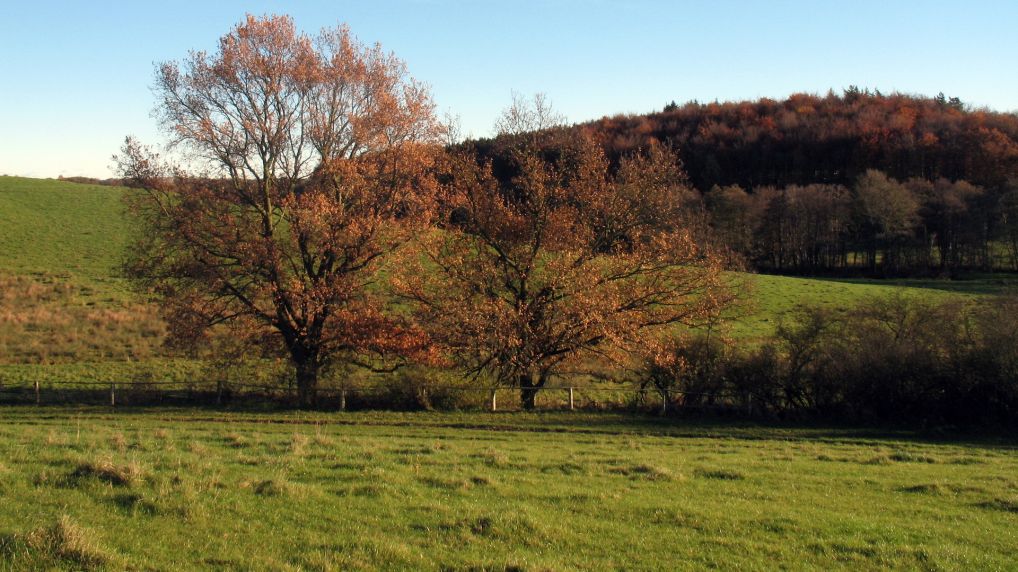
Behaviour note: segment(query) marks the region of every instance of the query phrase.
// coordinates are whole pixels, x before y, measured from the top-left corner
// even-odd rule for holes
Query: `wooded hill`
[[[795,94],[782,101],[767,99],[744,102],[668,104],[662,112],[605,118],[567,128],[569,133],[585,133],[599,140],[614,159],[660,144],[676,147],[688,177],[691,209],[698,211],[712,231],[712,238],[758,269],[792,273],[949,274],[972,270],[1018,270],[1018,118],[1017,114],[970,108],[956,98],[920,96],[863,91],[853,87],[838,95]],[[493,158],[497,167],[502,143],[497,139],[469,143],[481,157]]]
[[[679,150],[693,185],[704,192],[714,186],[738,185],[745,188],[821,183],[850,185],[868,169],[877,169],[900,181],[910,178],[964,180],[986,187],[999,187],[1018,174],[1018,115],[969,108],[956,98],[873,93],[851,88],[839,96],[831,92],[824,96],[797,93],[782,101],[767,99],[740,102],[669,104],[662,113],[606,118],[581,126],[599,135],[611,151],[618,154],[647,146],[651,140],[673,143]]]

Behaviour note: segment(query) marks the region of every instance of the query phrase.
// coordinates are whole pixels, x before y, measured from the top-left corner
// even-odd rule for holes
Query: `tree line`
[[[703,196],[703,211],[716,241],[759,270],[806,274],[829,273],[861,273],[869,275],[920,275],[955,276],[965,271],[1018,271],[1018,184],[1009,183],[994,193],[965,181],[910,179],[900,182],[877,170],[867,170],[849,186],[834,184],[791,185],[783,188],[763,187],[749,192],[736,185],[710,188]]]
[[[886,94],[851,87],[838,94],[831,92],[823,96],[799,93],[780,101],[766,98],[753,101],[701,103],[692,102],[647,115],[617,116],[591,122],[577,127],[596,134],[612,155],[647,146],[650,141],[671,142],[677,149],[694,186],[701,190],[734,184],[746,189],[761,187],[818,184],[852,185],[866,170],[877,169],[896,179],[963,180],[988,189],[996,189],[1018,175],[1018,115],[970,108],[955,98]]]

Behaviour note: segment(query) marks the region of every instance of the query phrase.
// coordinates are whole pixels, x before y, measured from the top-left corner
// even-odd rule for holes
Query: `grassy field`
[[[49,180],[0,177],[0,364],[62,364],[95,362],[128,363],[158,356],[165,329],[152,306],[139,302],[117,270],[123,257],[129,234],[129,225],[121,204],[122,189]]]
[[[165,409],[127,414],[98,409],[25,408],[0,409],[0,569],[106,569],[357,570],[361,569],[488,570],[834,569],[1001,570],[1018,568],[1018,457],[1014,440],[934,440],[913,434],[835,429],[673,423],[654,418],[601,414],[305,414],[289,413],[235,414]]]
[[[172,355],[162,345],[166,330],[154,307],[133,294],[118,271],[131,230],[121,202],[123,189],[50,180],[0,177],[0,383],[16,383],[38,379],[46,381],[69,375],[82,380],[127,380],[142,376],[175,379],[201,368],[188,360]],[[733,336],[749,343],[771,333],[783,317],[804,303],[813,303],[844,310],[861,300],[899,290],[926,296],[981,296],[1002,289],[1003,283],[995,278],[967,281],[859,281],[812,279],[772,276],[748,276],[751,313],[743,315],[730,326]]]
[[[119,263],[128,237],[129,229],[121,201],[122,189],[104,186],[85,185],[52,180],[31,179],[15,177],[0,177],[0,270],[21,274],[69,276],[84,281],[116,284],[112,271]]]

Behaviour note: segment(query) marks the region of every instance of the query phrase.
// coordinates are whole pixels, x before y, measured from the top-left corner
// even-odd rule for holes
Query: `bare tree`
[[[505,109],[495,124],[496,132],[501,135],[521,135],[528,134],[536,137],[543,131],[564,125],[566,121],[565,116],[555,111],[551,102],[544,93],[536,93],[529,100],[514,90],[511,105]]]

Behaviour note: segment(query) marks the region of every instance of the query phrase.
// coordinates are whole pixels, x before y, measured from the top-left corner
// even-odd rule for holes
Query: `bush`
[[[678,339],[668,342],[643,364],[643,384],[689,394],[683,405],[719,404],[760,415],[807,417],[858,422],[971,425],[979,424],[1014,425],[1018,419],[1018,297],[1011,295],[978,305],[961,301],[935,302],[911,296],[896,295],[869,300],[841,315],[820,308],[804,307],[781,324],[773,337],[757,348],[741,351],[705,338]],[[712,396],[731,396],[727,401]]]
[[[478,385],[454,373],[423,367],[405,367],[392,376],[388,376],[380,393],[357,395],[353,401],[353,406],[382,408],[401,410],[428,410],[432,409],[451,410],[483,407],[486,393],[477,389]]]

